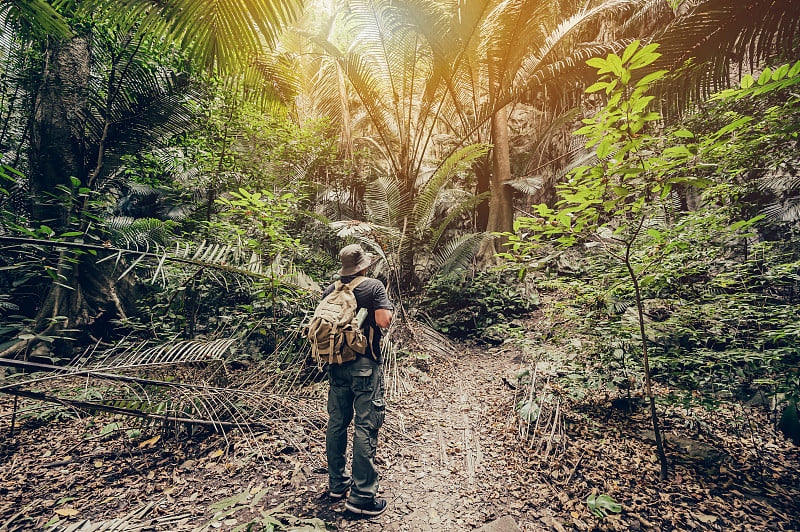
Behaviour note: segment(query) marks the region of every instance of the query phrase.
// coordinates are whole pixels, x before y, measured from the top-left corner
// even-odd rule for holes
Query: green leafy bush
[[[428,285],[427,290],[421,302],[421,307],[432,319],[433,325],[441,332],[456,337],[479,337],[490,327],[505,324],[535,309],[538,304],[538,297],[527,293],[511,272],[479,272],[473,276],[462,270],[452,273],[435,277]]]

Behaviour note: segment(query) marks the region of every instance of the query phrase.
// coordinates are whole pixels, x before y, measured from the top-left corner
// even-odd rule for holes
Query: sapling
[[[648,124],[661,119],[661,114],[648,110],[654,96],[648,94],[653,83],[664,77],[667,71],[652,72],[637,79],[635,72],[654,62],[661,55],[655,52],[657,43],[642,47],[637,40],[627,47],[621,57],[615,54],[586,61],[589,65],[597,68],[601,79],[586,90],[590,93],[604,91],[608,102],[594,117],[582,120],[586,125],[575,133],[586,136],[586,147],[595,147],[599,163],[574,169],[566,184],[559,187],[559,200],[554,210],[542,204],[535,207],[539,217],[519,218],[515,223],[516,236],[511,238],[512,248],[516,253],[525,253],[543,241],[569,247],[586,240],[598,242],[610,256],[624,264],[634,291],[642,351],[645,380],[662,479],[668,476],[668,467],[661,436],[652,386],[642,305],[640,279],[670,249],[668,232],[659,229],[650,218],[656,204],[666,198],[675,184],[702,186],[706,181],[697,178],[672,176],[671,172],[696,157],[698,144],[679,144],[665,148],[659,146],[664,139],[648,132]],[[650,239],[651,246],[644,265],[633,260],[634,245],[640,245],[644,239]],[[682,130],[668,134],[671,139],[693,139],[694,135],[688,131]]]
[[[668,466],[661,436],[652,386],[641,291],[642,281],[650,279],[664,257],[685,246],[687,237],[696,242],[709,242],[714,236],[746,230],[763,216],[731,223],[725,218],[710,212],[699,212],[692,215],[682,214],[668,226],[653,216],[676,186],[703,188],[713,183],[707,179],[690,175],[691,169],[708,163],[730,148],[734,136],[748,126],[753,117],[733,115],[729,122],[701,139],[683,128],[657,134],[652,132],[652,123],[661,120],[661,115],[649,109],[653,96],[648,94],[653,84],[666,76],[667,71],[655,71],[639,77],[637,71],[653,63],[659,56],[656,43],[642,47],[635,40],[624,51],[621,57],[615,54],[588,60],[587,64],[598,69],[599,81],[588,88],[586,93],[605,91],[607,103],[594,117],[582,120],[586,124],[575,133],[585,136],[587,148],[595,147],[599,163],[574,169],[565,184],[559,187],[559,199],[554,210],[543,204],[535,207],[537,217],[520,217],[515,222],[515,234],[509,236],[512,252],[504,254],[507,258],[518,259],[530,256],[532,249],[546,242],[562,247],[570,247],[582,242],[593,241],[600,244],[607,253],[625,266],[635,297],[645,379],[662,480],[668,476]],[[724,91],[715,98],[734,99],[764,94],[800,83],[800,62],[773,70],[766,69],[756,81],[746,75],[739,89]]]

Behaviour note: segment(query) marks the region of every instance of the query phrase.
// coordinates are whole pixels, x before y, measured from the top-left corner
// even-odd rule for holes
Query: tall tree
[[[184,49],[189,59],[210,73],[222,76],[234,73],[270,44],[285,25],[294,19],[303,0],[173,0],[165,2],[144,0],[88,0],[67,15],[91,20],[116,39],[107,61],[95,61],[97,39],[94,28],[69,31],[64,18],[40,0],[0,3],[0,15],[5,15],[1,32],[20,32],[24,26],[27,36],[44,50],[45,67],[38,93],[30,134],[31,138],[29,187],[31,191],[33,225],[49,224],[60,234],[71,221],[76,234],[89,231],[89,195],[106,167],[112,132],[123,135],[133,129],[129,112],[133,106],[153,104],[154,91],[168,90],[171,80],[159,78],[157,69],[142,69],[141,57],[145,52],[176,45]],[[52,332],[84,326],[109,310],[121,317],[126,317],[108,263],[98,267],[93,257],[63,252],[59,256],[55,277],[37,317],[37,329]],[[153,119],[163,123],[177,108],[173,104]],[[10,348],[9,352],[17,352],[29,345],[29,341],[21,341]],[[65,9],[75,9],[75,4],[66,2]]]

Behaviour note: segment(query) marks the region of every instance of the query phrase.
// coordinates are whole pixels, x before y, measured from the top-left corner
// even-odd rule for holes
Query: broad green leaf
[[[642,78],[636,83],[636,87],[643,87],[648,85],[655,81],[664,77],[668,72],[667,70],[661,70],[648,74]]]
[[[597,68],[603,70],[607,73],[609,71],[606,60],[598,57],[594,57],[596,58],[591,58],[586,61],[586,64],[592,67]]]
[[[650,102],[654,99],[654,96],[645,96],[640,99],[634,103],[631,112],[634,113],[638,113],[645,109]]]
[[[634,54],[638,48],[640,44],[640,40],[635,40],[627,46],[623,53],[621,60],[623,64],[627,62]]]
[[[743,89],[747,89],[751,87],[754,83],[754,80],[752,76],[748,73],[742,79],[740,83],[740,85]]]
[[[764,69],[764,70],[761,74],[758,79],[758,83],[759,85],[763,85],[770,81],[772,72],[770,68],[768,67]]]
[[[777,81],[785,77],[789,70],[789,65],[785,64],[780,67],[773,72],[772,77],[772,81]]]
[[[607,58],[607,63],[615,75],[620,76],[622,75],[623,71],[622,61],[621,61],[620,57],[615,54],[610,54]]]
[[[658,48],[659,44],[657,43],[653,43],[646,46],[637,52],[632,59],[629,65],[629,68],[634,69],[640,68],[653,62],[659,58],[661,54],[653,52]]]
[[[586,89],[585,90],[586,93],[592,93],[606,88],[610,84],[607,82],[598,82],[591,85]]]

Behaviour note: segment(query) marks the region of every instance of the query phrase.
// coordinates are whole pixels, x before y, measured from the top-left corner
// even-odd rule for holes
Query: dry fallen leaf
[[[159,440],[161,436],[157,435],[152,438],[149,439],[142,442],[138,445],[138,448],[142,449],[143,448],[152,446],[159,441]]]
[[[55,513],[62,516],[69,517],[75,516],[79,514],[79,511],[75,509],[71,508],[63,508],[56,510]]]

